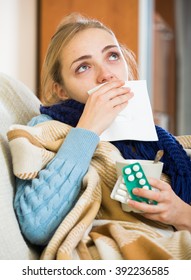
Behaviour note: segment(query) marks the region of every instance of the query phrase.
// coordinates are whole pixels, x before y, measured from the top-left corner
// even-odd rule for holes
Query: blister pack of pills
[[[154,203],[146,198],[134,195],[132,191],[135,188],[142,188],[148,190],[152,190],[152,188],[149,183],[141,166],[140,163],[136,162],[136,163],[125,166],[122,171],[125,184],[132,199],[141,202],[145,202],[150,204],[152,203]]]
[[[118,179],[112,191],[111,196],[112,199],[116,200],[121,202],[123,207],[121,208],[127,209],[125,210],[129,211],[133,210],[128,210],[126,206],[123,205],[127,204],[128,200],[131,199],[141,202],[152,204],[156,204],[156,202],[155,201],[151,201],[145,198],[134,195],[132,191],[135,188],[142,188],[150,190],[152,190],[152,188],[149,183],[140,164],[141,163],[135,162],[137,163],[130,164],[122,168],[122,175],[118,177]]]
[[[111,194],[111,198],[118,201],[122,203],[127,203],[129,199],[132,199],[129,193],[128,192],[127,188],[125,184],[125,182],[122,176],[119,176],[117,181],[113,189]]]

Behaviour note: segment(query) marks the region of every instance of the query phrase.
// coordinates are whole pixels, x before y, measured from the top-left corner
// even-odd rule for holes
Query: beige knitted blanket
[[[121,207],[120,203],[110,198],[110,194],[117,178],[115,164],[116,160],[122,159],[122,157],[117,149],[111,144],[107,142],[100,142],[93,156],[90,167],[83,180],[81,192],[78,200],[73,208],[66,217],[65,217],[41,255],[41,259],[60,259],[58,260],[75,259],[89,260],[96,259],[117,259],[142,260],[191,259],[191,234],[187,231],[171,231],[168,226],[150,221],[145,219],[139,214],[124,212]],[[40,149],[42,160],[42,168],[53,157],[65,138],[70,129],[68,125],[55,121],[50,121],[31,128],[23,126],[13,126],[8,134],[9,143],[16,145],[21,138],[26,140],[23,147],[23,151],[25,146]],[[177,138],[186,148],[191,148],[191,136],[187,136]],[[25,171],[25,175],[21,174],[19,176],[32,176]],[[162,179],[168,180],[164,173]],[[14,157],[14,148],[12,147],[12,156]],[[34,174],[31,172],[35,177],[38,171]]]

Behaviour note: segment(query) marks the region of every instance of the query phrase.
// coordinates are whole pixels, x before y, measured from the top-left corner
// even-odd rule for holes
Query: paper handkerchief
[[[130,81],[125,82],[125,86],[129,87],[134,94],[133,98],[129,100],[129,101],[125,109],[122,110],[113,122],[100,136],[100,140],[103,141],[131,140],[153,141],[157,141],[158,139],[154,123],[152,111],[148,94],[146,82],[145,80],[136,80]],[[92,89],[87,93],[91,94],[96,90]],[[95,88],[98,89],[99,85]]]

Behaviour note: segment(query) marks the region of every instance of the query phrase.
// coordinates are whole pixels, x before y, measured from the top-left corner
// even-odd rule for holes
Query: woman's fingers
[[[130,90],[130,88],[124,87],[123,88],[124,82],[120,81],[113,81],[103,85],[99,88],[94,91],[96,92],[91,93],[87,101],[82,115],[78,123],[77,127],[85,128],[93,131],[99,135],[109,126],[116,117],[120,111],[122,111],[127,105],[129,100],[133,95]]]
[[[96,102],[98,104],[99,108],[102,108],[103,106],[104,112],[105,113],[109,109],[108,114],[109,112],[115,116],[122,110],[127,106],[128,102],[133,96],[134,95],[130,88],[124,87],[114,87],[116,88],[110,87],[108,91],[108,83],[106,88],[104,85],[104,89],[94,92],[90,98],[95,106]]]
[[[94,88],[89,91],[88,91],[90,95],[94,94],[95,95],[101,95],[113,89],[122,87],[123,85],[124,87],[124,81],[120,80],[116,80],[114,81],[105,83],[98,86]]]
[[[154,190],[148,190],[141,188],[137,188],[133,189],[133,194],[140,197],[146,198],[151,201],[155,201],[158,203],[156,204],[149,204],[132,200],[128,201],[128,205],[141,211],[148,214],[155,214],[159,213],[165,209],[167,207],[163,205],[169,205],[171,198],[173,192],[169,184],[158,179],[152,178],[148,178],[148,180],[151,185],[151,186],[155,188]]]
[[[134,200],[129,200],[128,202],[128,206],[129,206],[144,213],[148,213],[157,214],[159,211],[159,206],[154,204],[152,205],[142,202],[138,202]]]
[[[148,180],[151,186],[155,188],[153,190],[149,190],[142,188],[134,188],[133,190],[133,194],[138,196],[141,197],[149,199],[149,200],[158,202],[158,203],[168,200],[169,192],[171,188],[170,185],[165,182],[158,179],[152,178],[148,178]]]
[[[128,101],[133,95],[130,88],[124,87],[117,88],[119,87],[115,88],[111,88],[108,90],[105,89],[105,90],[100,93],[101,92],[96,92],[92,94],[90,98],[91,98],[98,101],[100,103],[106,103],[110,102],[110,105],[113,107]]]
[[[112,97],[111,98],[111,106],[114,108],[124,103],[128,103],[128,102],[133,96],[133,92],[132,92],[129,90],[125,91],[123,88],[123,91],[119,92],[119,94]]]
[[[153,200],[159,202],[163,200],[162,196],[163,196],[161,192],[157,190],[147,190],[143,188],[134,188],[133,190],[133,194],[140,197],[146,198],[152,201]]]
[[[171,186],[167,183],[159,179],[158,179],[151,177],[146,178],[148,179],[150,185],[155,188],[161,191],[167,190],[171,189]]]

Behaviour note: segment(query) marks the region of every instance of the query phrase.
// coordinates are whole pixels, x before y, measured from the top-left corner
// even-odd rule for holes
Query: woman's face
[[[127,64],[123,56],[116,38],[105,30],[96,28],[90,28],[77,33],[74,37],[63,49],[61,56],[62,71],[62,75],[64,83],[64,91],[67,96],[82,103],[86,103],[88,96],[87,91],[100,84],[119,79],[124,81],[128,79],[128,69]]]

